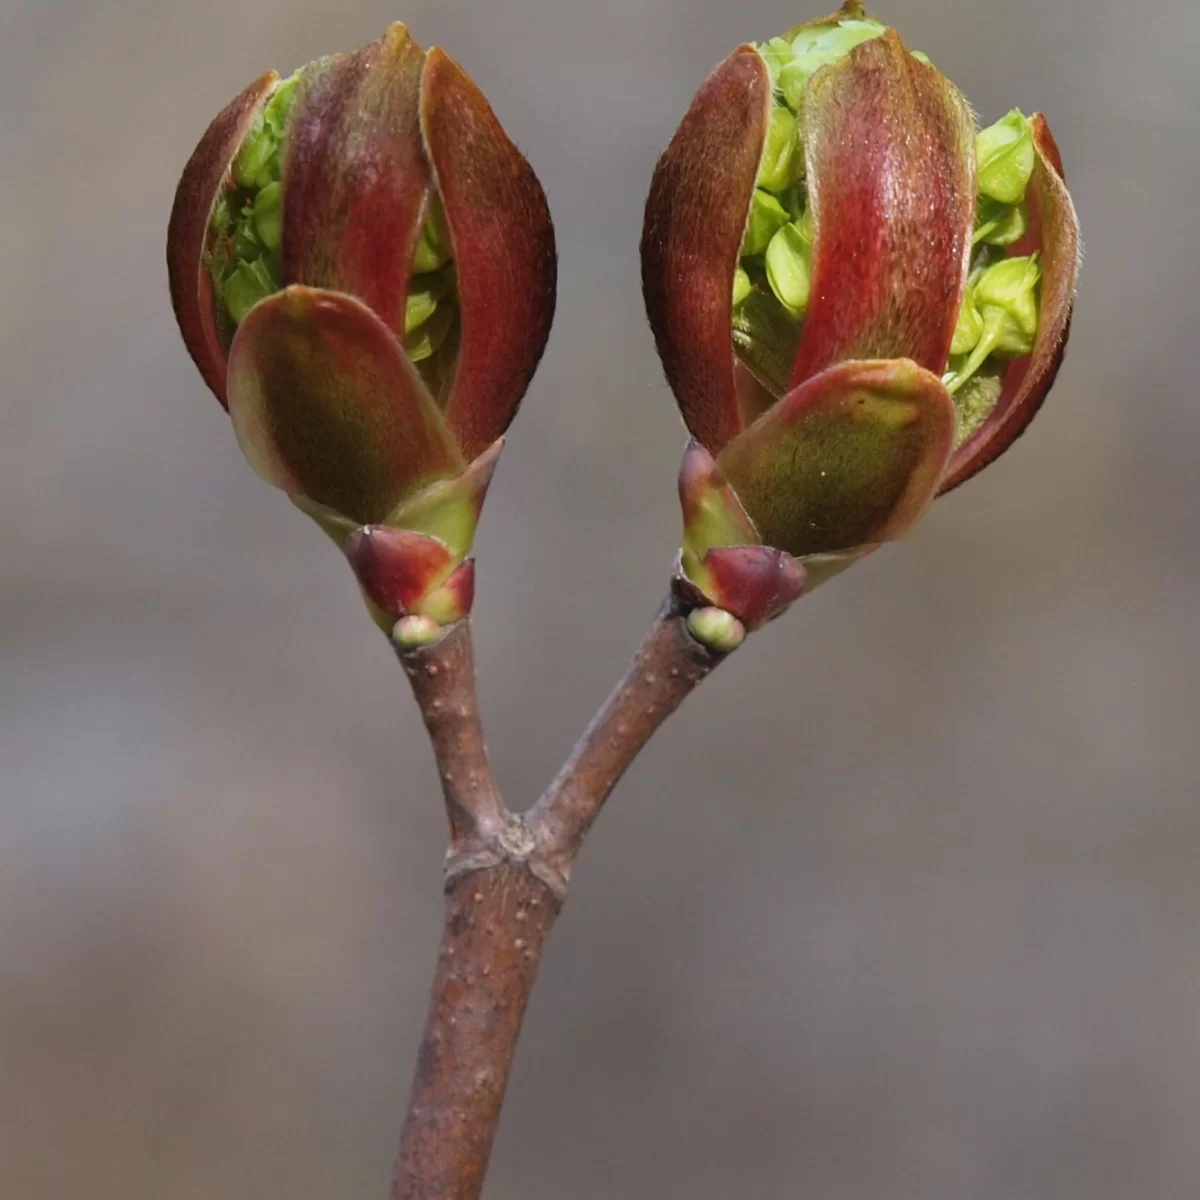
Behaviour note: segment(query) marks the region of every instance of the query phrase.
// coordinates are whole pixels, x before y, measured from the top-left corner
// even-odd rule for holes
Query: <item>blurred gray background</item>
[[[559,231],[562,265],[558,326],[501,465],[482,528],[477,633],[483,703],[497,772],[514,805],[536,796],[620,671],[656,607],[679,530],[673,482],[684,438],[643,318],[636,251],[652,165],[707,71],[735,45],[820,13],[818,1],[242,0],[6,0],[0,11],[0,1169],[5,1200],[323,1200],[384,1195],[421,1024],[440,920],[443,825],[433,768],[406,684],[330,545],[239,458],[228,423],[183,352],[167,301],[162,241],[177,174],[212,115],[257,73],[359,45],[399,17],[467,65],[545,182]],[[1115,0],[894,0],[880,11],[962,85],[988,121],[1015,105],[1047,111],[1062,146],[1089,247],[1071,356],[1046,412],[1001,464],[939,506],[909,542],[880,554],[755,638],[685,708],[632,771],[589,843],[530,1012],[487,1194],[493,1200],[790,1197],[826,1200],[1175,1200],[1200,1188],[1200,540],[1195,233],[1200,14],[1187,0],[1161,0],[1143,13]]]

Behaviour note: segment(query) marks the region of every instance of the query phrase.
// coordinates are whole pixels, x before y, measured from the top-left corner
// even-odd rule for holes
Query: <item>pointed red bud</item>
[[[435,538],[405,530],[378,526],[367,526],[355,532],[346,543],[345,551],[366,598],[377,612],[386,616],[379,624],[389,630],[398,618],[410,615],[429,617],[444,626],[469,615],[474,595],[474,560],[457,563],[445,545]]]
[[[999,402],[982,426],[955,452],[942,493],[959,486],[1003,454],[1026,429],[1044,401],[1057,376],[1065,354],[1079,272],[1081,247],[1078,220],[1065,183],[1061,156],[1044,116],[1037,114],[1032,119],[1035,154],[1034,171],[1025,197],[1030,215],[1030,228],[1025,238],[1008,249],[1009,258],[1038,253],[1042,272],[1039,323],[1032,355],[1007,365]]]

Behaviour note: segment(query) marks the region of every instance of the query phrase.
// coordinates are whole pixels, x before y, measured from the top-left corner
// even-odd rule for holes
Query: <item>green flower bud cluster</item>
[[[978,198],[975,243],[979,249],[954,333],[949,368],[943,380],[955,398],[960,418],[960,440],[971,434],[978,426],[977,413],[988,411],[1000,389],[1002,363],[1031,355],[1039,323],[1041,269],[1037,254],[1027,257],[1005,257],[1005,249],[1020,240],[1030,228],[1025,197],[1036,164],[1031,122],[1022,113],[1015,109],[994,125],[982,131],[977,138]]]
[[[452,260],[451,241],[440,199],[435,194],[416,252],[406,305],[405,320],[405,346],[410,359],[417,364],[426,363],[446,344],[456,326],[457,308],[456,278]]]
[[[231,166],[231,178],[214,205],[205,262],[221,306],[234,326],[239,325],[256,303],[281,289],[283,218],[282,172],[287,130],[300,72],[279,83],[256,116]],[[405,346],[411,360],[435,377],[428,381],[436,385],[438,373],[428,361],[447,343],[457,323],[456,283],[450,237],[440,199],[434,196],[416,253],[405,311]]]
[[[820,68],[837,62],[862,43],[883,35],[887,27],[874,21],[848,18],[803,26],[790,38],[778,37],[756,47],[767,65],[774,89],[774,102],[733,290],[733,340],[737,353],[758,376],[777,392],[784,390],[810,300],[813,230],[804,177],[803,134],[804,99],[809,80]],[[925,55],[913,55],[927,62]]]
[[[280,288],[280,258],[282,239],[282,153],[286,128],[295,96],[298,74],[279,83],[265,105],[259,111],[231,167],[232,182],[217,199],[210,223],[210,236],[206,264],[219,298],[234,325],[240,324],[254,304]]]

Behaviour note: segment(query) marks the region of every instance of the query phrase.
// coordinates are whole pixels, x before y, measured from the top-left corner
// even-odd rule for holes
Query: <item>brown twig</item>
[[[451,854],[455,854],[478,840],[498,833],[505,823],[506,813],[488,758],[477,701],[473,646],[469,621],[461,621],[436,645],[398,655],[429,733],[441,781],[450,827]]]
[[[585,732],[559,774],[525,819],[546,861],[566,879],[586,835],[616,784],[652,735],[723,659],[696,642],[689,634],[676,598],[667,598],[623,678]]]
[[[391,1200],[476,1200],[480,1196],[522,1020],[547,938],[564,897],[571,866],[608,795],[652,734],[722,659],[691,639],[676,599],[666,601],[624,677],[579,742],[560,774],[524,819],[506,810],[490,769],[475,697],[473,655],[467,622],[455,627],[437,646],[400,655],[434,744],[451,828],[445,923],[431,1001],[393,1180]]]
[[[559,909],[554,894],[525,868],[509,863],[460,876],[447,890],[444,929],[428,1016],[393,1179],[391,1200],[473,1200],[480,1195],[525,1008],[537,973],[545,941]]]

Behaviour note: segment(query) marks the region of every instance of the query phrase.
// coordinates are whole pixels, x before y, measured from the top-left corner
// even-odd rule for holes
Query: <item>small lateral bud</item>
[[[705,607],[693,611],[688,618],[688,628],[693,638],[712,652],[719,654],[731,654],[745,641],[746,628],[737,618],[727,611],[714,607]]]
[[[403,618],[395,624],[392,633],[392,641],[402,653],[429,647],[438,643],[443,637],[445,632],[442,626],[428,617],[411,615]]]

